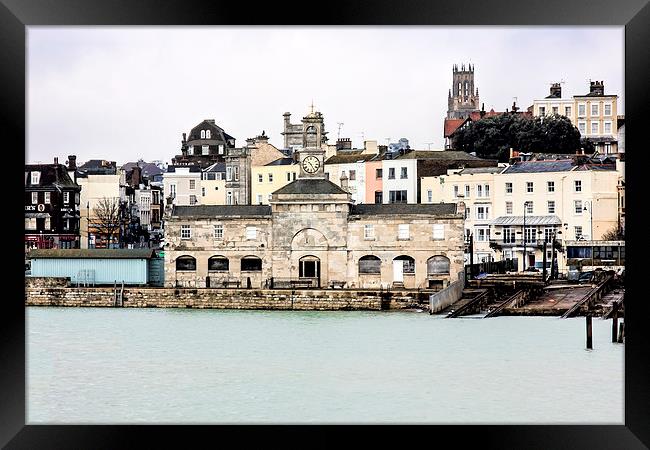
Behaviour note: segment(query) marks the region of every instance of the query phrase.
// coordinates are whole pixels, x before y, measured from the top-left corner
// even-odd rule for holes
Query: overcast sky
[[[550,83],[562,81],[563,97],[588,93],[590,79],[604,81],[605,93],[619,94],[619,114],[624,114],[624,27],[611,27],[261,27],[27,27],[27,162],[51,162],[56,155],[62,163],[73,153],[81,163],[89,159],[115,160],[119,164],[139,159],[168,161],[179,152],[182,134],[209,117],[236,139],[237,146],[245,145],[245,139],[265,131],[273,145],[282,148],[283,112],[292,113],[291,123],[299,123],[313,101],[315,109],[323,113],[330,143],[334,143],[341,125],[341,137],[351,138],[354,146],[361,147],[363,138],[385,144],[406,137],[414,149],[443,149],[443,126],[454,64],[475,64],[475,85],[486,108],[501,111],[511,107],[514,97],[523,109],[549,94]]]

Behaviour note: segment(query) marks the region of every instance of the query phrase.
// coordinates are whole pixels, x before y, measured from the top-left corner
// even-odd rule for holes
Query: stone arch
[[[302,250],[328,250],[328,241],[325,235],[317,229],[308,227],[309,228],[303,228],[294,235],[291,242],[291,251]]]
[[[415,260],[414,258],[407,255],[399,255],[392,260],[395,261],[403,261],[403,273],[406,274],[415,274]]]
[[[193,256],[189,255],[184,255],[176,258],[175,263],[176,271],[196,271],[196,260]]]
[[[450,274],[450,260],[445,256],[439,255],[430,257],[427,261],[427,275]]]
[[[374,255],[366,255],[358,259],[358,264],[359,274],[381,274],[381,259]]]
[[[208,258],[208,271],[229,271],[229,259],[222,255],[218,255]]]

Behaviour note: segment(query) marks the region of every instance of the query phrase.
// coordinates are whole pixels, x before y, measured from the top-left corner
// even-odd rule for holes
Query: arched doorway
[[[412,257],[405,255],[401,255],[393,259],[393,282],[402,283],[404,282],[404,274],[411,275],[415,275],[415,261]]]
[[[319,287],[321,286],[320,282],[321,266],[320,258],[310,255],[304,256],[299,259],[299,278],[302,280],[312,280],[312,286]]]

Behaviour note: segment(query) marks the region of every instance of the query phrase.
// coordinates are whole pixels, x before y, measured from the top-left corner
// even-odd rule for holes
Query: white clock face
[[[320,162],[318,158],[312,155],[308,155],[310,156],[305,157],[302,162],[302,167],[305,172],[311,174],[313,174],[317,172],[320,166]]]

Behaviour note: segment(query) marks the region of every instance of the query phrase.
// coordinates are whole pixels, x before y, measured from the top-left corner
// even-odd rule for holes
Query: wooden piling
[[[620,323],[619,328],[618,341],[616,342],[620,343],[623,343],[624,337],[624,322],[622,323]]]
[[[587,349],[593,349],[592,340],[592,318],[590,314],[587,314],[586,319],[586,334],[587,332],[586,343]]]
[[[617,342],[618,324],[618,302],[615,302],[613,306],[612,319],[612,341],[613,343]]]

